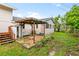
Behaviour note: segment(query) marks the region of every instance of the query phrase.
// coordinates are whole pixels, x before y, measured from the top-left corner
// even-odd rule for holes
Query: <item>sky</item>
[[[75,4],[73,3],[8,3],[8,5],[10,5],[14,7],[15,8],[17,9],[15,11],[14,9],[13,15],[19,17],[29,17],[42,18],[54,17],[60,14],[61,16],[66,15],[64,14],[70,10],[70,8]]]

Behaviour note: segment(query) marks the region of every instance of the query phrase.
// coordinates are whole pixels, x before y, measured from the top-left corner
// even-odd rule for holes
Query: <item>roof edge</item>
[[[1,5],[7,7],[13,10],[15,10],[17,9],[7,4],[1,3],[0,4]]]

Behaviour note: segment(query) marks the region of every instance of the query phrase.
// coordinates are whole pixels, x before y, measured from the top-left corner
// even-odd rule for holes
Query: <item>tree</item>
[[[75,29],[79,29],[79,6],[75,5],[70,9],[70,11],[66,13],[65,17],[66,23],[67,26],[71,26],[72,31],[73,29],[72,33],[73,32],[75,27]]]
[[[58,20],[59,20],[60,16],[59,14],[58,16],[53,18],[54,19],[51,19],[54,24],[54,31],[58,31],[59,32],[60,31],[60,27],[61,25]]]

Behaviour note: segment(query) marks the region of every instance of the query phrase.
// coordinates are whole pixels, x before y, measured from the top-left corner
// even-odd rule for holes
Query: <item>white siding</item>
[[[47,29],[45,29],[45,34],[50,34],[54,32],[54,28],[50,28],[52,29],[49,28]]]
[[[41,30],[43,30],[42,25],[43,24],[38,24],[38,28],[37,29],[35,25],[35,27],[36,33],[39,34],[44,31]]]
[[[49,34],[53,32],[54,32],[54,23],[50,20],[46,22],[48,22],[48,24],[51,24],[51,28],[46,28],[45,30],[45,34]]]
[[[22,30],[23,35],[27,35],[31,33],[31,25],[25,24],[25,29]]]
[[[38,28],[37,29],[35,24],[35,31],[37,34],[44,33],[44,28],[43,24],[38,24]],[[25,25],[25,29],[22,30],[22,34],[25,35],[26,35],[30,34],[32,29],[30,25]],[[54,28],[52,24],[51,28],[45,28],[45,34],[49,34],[53,32],[54,32]]]
[[[1,9],[0,7],[0,32],[7,32],[8,28],[8,26],[12,25],[11,24],[12,16],[12,10]]]
[[[22,30],[23,35],[27,35],[30,34],[32,30],[31,25],[27,25],[26,23],[25,27],[26,28]],[[38,35],[41,31],[41,26],[43,25],[39,24],[37,29],[35,24],[35,30]]]
[[[15,39],[17,39],[17,31],[16,27],[11,27],[13,32],[15,35]]]

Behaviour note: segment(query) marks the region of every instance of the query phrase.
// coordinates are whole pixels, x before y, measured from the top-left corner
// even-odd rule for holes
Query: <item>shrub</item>
[[[44,39],[36,43],[35,47],[38,48],[40,48],[46,45],[47,43],[53,41],[51,40],[55,38],[52,36],[46,36]]]

